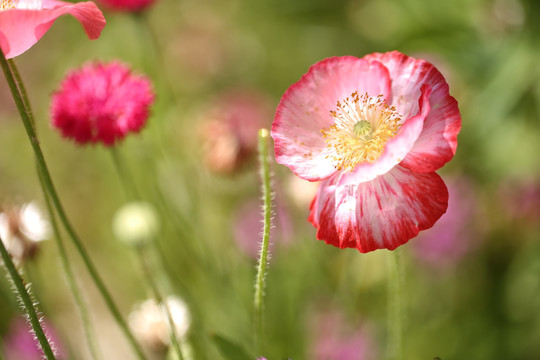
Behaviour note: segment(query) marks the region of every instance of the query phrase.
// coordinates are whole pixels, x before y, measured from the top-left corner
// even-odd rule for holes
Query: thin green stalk
[[[163,51],[158,37],[148,20],[148,16],[147,12],[132,13],[136,23],[137,31],[139,31],[139,38],[142,39],[141,44],[141,54],[146,73],[152,74],[155,79],[159,78],[160,82],[164,84],[168,94],[167,101],[176,98],[174,88],[171,82],[171,77],[167,73],[167,64],[163,56],[165,52]],[[151,61],[149,58],[150,53],[153,53],[153,58]],[[150,47],[151,51],[147,51]],[[158,71],[155,69],[161,69]]]
[[[263,335],[262,325],[263,321],[263,305],[268,259],[268,254],[271,224],[272,202],[271,180],[269,159],[268,150],[269,134],[266,129],[260,129],[258,136],[258,145],[260,168],[260,174],[262,181],[263,205],[263,229],[261,246],[256,278],[255,285],[254,303],[255,319],[255,350],[257,355]]]
[[[164,310],[164,314],[168,321],[170,334],[171,343],[178,356],[178,360],[182,360],[184,359],[180,345],[178,341],[178,337],[172,316],[168,304],[164,300],[160,290],[154,278],[152,269],[153,267],[150,263],[150,257],[145,246],[137,246],[139,260],[142,270],[149,285],[160,310]],[[111,152],[116,170],[127,196],[131,200],[136,200],[139,198],[135,183],[126,166],[117,148],[113,147]],[[154,238],[150,245],[151,246],[155,246],[155,240]]]
[[[47,192],[42,175],[38,167],[38,172],[40,183],[45,199],[48,211],[52,224],[56,242],[58,247],[63,270],[67,280],[68,286],[72,294],[80,314],[86,339],[93,359],[101,359],[99,352],[88,310],[86,304],[78,287],[63,243],[54,212],[51,205],[49,196],[47,196]],[[34,131],[36,130],[35,121],[27,93],[23,82],[19,72],[12,59],[9,59],[8,61],[22,99],[26,111],[34,127]]]
[[[401,263],[401,256],[400,251],[394,250],[389,254],[388,261],[389,270],[388,279],[388,327],[389,335],[387,353],[388,359],[403,360],[403,340],[402,336],[403,330],[403,285]]]
[[[171,312],[168,303],[164,300],[160,290],[157,284],[154,279],[151,263],[150,265],[149,260],[149,256],[145,252],[145,247],[139,247],[138,252],[140,263],[147,281],[150,286],[151,290],[159,308],[163,311],[165,316],[167,319],[169,327],[169,332],[171,343],[176,352],[178,356],[178,360],[183,360],[184,358],[179,341],[178,340],[178,336]]]
[[[140,198],[135,184],[133,180],[133,176],[131,175],[127,166],[124,161],[121,157],[120,150],[118,150],[116,146],[112,146],[110,150],[113,160],[114,164],[127,197],[132,200],[136,200]]]
[[[26,312],[28,319],[39,342],[41,348],[47,360],[54,360],[55,357],[48,340],[42,328],[32,300],[28,293],[23,281],[15,267],[7,250],[5,247],[2,239],[0,239],[0,252],[3,260],[3,264],[8,272]]]
[[[109,310],[140,360],[145,359],[144,353],[136,341],[127,324],[122,317],[110,294],[106,288],[104,283],[98,273],[73,227],[68,219],[58,196],[51,177],[34,128],[32,124],[31,117],[27,111],[20,92],[16,84],[11,67],[15,67],[14,61],[8,62],[0,48],[0,61],[4,74],[20,115],[25,129],[35,155],[38,165],[38,169],[41,173],[45,187],[62,223],[83,261],[89,273],[105,301]]]
[[[66,277],[68,287],[73,296],[76,305],[80,314],[86,340],[93,359],[101,359],[94,333],[94,329],[89,314],[88,309],[75,279],[67,253],[62,239],[60,230],[49,197],[45,188],[41,173],[39,173],[41,187],[45,196],[45,201],[54,233],[54,236],[58,249],[63,271]]]
[[[34,128],[35,128],[35,120],[32,112],[31,107],[24,84],[16,66],[15,65],[13,59],[9,59],[8,61],[11,70],[14,77],[22,99],[26,111]]]

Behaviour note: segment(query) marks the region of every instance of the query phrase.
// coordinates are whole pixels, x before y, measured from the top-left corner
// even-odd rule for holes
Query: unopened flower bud
[[[8,207],[0,213],[0,236],[16,265],[20,265],[26,260],[33,258],[37,250],[37,244],[42,241],[48,239],[50,235],[50,225],[48,221],[44,216],[38,206],[34,203],[28,203],[18,207]]]
[[[156,300],[150,299],[139,304],[129,316],[129,323],[136,337],[151,350],[160,351],[166,348],[170,343],[170,334],[166,312],[156,304]],[[186,335],[191,322],[189,311],[185,303],[179,297],[173,296],[169,296],[166,301],[175,329],[176,335],[181,343]]]
[[[113,230],[116,237],[123,242],[129,245],[141,246],[151,241],[158,235],[160,225],[158,216],[155,209],[151,204],[144,202],[132,202],[122,206],[116,213],[113,220]]]

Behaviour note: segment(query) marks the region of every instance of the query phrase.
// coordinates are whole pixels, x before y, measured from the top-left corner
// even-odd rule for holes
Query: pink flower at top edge
[[[433,225],[447,209],[448,194],[445,184],[435,171],[454,157],[461,120],[456,100],[448,94],[448,86],[444,78],[434,66],[423,60],[415,59],[395,51],[387,53],[376,53],[360,58],[349,56],[329,58],[313,65],[308,72],[284,94],[277,109],[271,133],[274,140],[277,162],[287,166],[297,175],[305,180],[322,182],[310,208],[309,220],[317,229],[317,238],[340,248],[353,247],[364,253],[380,248],[394,249]]]
[[[104,63],[97,62],[88,64],[68,74],[62,83],[59,90],[53,94],[51,109],[51,123],[65,137],[70,138],[81,144],[100,142],[106,146],[113,146],[116,142],[122,140],[129,132],[138,133],[146,123],[150,113],[150,107],[154,99],[151,83],[145,76],[133,74],[130,68],[118,62]]]
[[[157,0],[99,0],[103,5],[113,10],[131,12],[136,12],[141,11],[153,4]]]
[[[70,14],[76,18],[82,25],[87,35],[91,39],[97,39],[100,35],[106,23],[102,13],[93,2],[89,2],[72,3],[55,0],[1,0],[0,5],[0,46],[7,59],[12,58],[23,53],[35,44],[49,29],[58,17],[65,14]]]

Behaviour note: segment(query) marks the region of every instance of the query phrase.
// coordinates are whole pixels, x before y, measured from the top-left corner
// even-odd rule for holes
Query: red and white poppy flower
[[[360,58],[349,56],[329,58],[314,64],[304,76],[287,90],[278,106],[272,129],[277,163],[288,166],[297,176],[310,181],[323,181],[310,207],[309,221],[317,228],[317,238],[340,248],[351,247],[363,252],[384,248],[392,250],[416,236],[420,230],[429,229],[447,209],[448,194],[445,184],[435,172],[455,155],[461,119],[456,100],[449,95],[448,86],[443,76],[431,63],[395,52],[376,53]]]
[[[36,43],[49,29],[58,17],[65,14],[70,14],[79,21],[90,39],[97,39],[100,35],[106,23],[102,13],[93,2],[87,1],[88,2],[72,3],[55,0],[0,0],[0,46],[7,59],[12,58],[25,52]]]

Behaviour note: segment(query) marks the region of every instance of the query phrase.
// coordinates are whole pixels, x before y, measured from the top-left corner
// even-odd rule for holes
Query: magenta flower
[[[58,17],[65,14],[70,14],[76,18],[81,24],[90,39],[97,39],[106,23],[102,13],[93,2],[81,2],[76,4],[57,0],[0,0],[0,46],[6,58],[12,58],[21,54],[34,45],[49,29]]]
[[[479,218],[476,193],[471,183],[465,178],[451,180],[448,184],[449,198],[447,211],[432,228],[422,233],[416,240],[412,249],[415,257],[433,268],[444,270],[456,264],[466,255],[478,246],[478,240],[482,238],[478,224]]]
[[[101,3],[110,8],[117,11],[136,12],[141,11],[153,4],[157,0],[100,0]]]
[[[3,340],[5,355],[4,353],[6,359],[20,360],[40,360],[44,358],[43,352],[40,348],[38,341],[34,336],[30,324],[23,320],[18,318],[11,321],[7,334]],[[46,323],[42,321],[42,324],[44,331],[52,346],[56,359],[66,359],[64,350],[55,331]]]
[[[53,96],[51,108],[51,121],[53,126],[59,130],[64,137],[71,138],[80,144],[101,142],[106,146],[112,146],[131,132],[138,133],[146,123],[154,97],[149,79],[140,75],[134,75],[128,67],[118,62],[106,64],[97,62],[89,64],[68,74],[62,83],[60,89]]]
[[[455,99],[449,95],[446,81],[437,69],[428,62],[412,58],[398,52],[370,54],[361,59],[349,56],[330,58],[317,63],[296,83],[289,88],[280,101],[272,128],[277,162],[287,166],[298,176],[309,181],[323,181],[311,205],[309,220],[317,229],[317,238],[340,248],[351,247],[366,252],[382,248],[393,249],[405,243],[420,231],[431,227],[446,210],[448,194],[445,184],[435,172],[454,156],[457,145],[457,135],[461,126],[461,119]]]
[[[370,360],[379,358],[375,343],[370,336],[366,326],[353,326],[346,321],[342,314],[331,310],[315,314],[310,325],[312,341],[308,359],[317,360]]]

